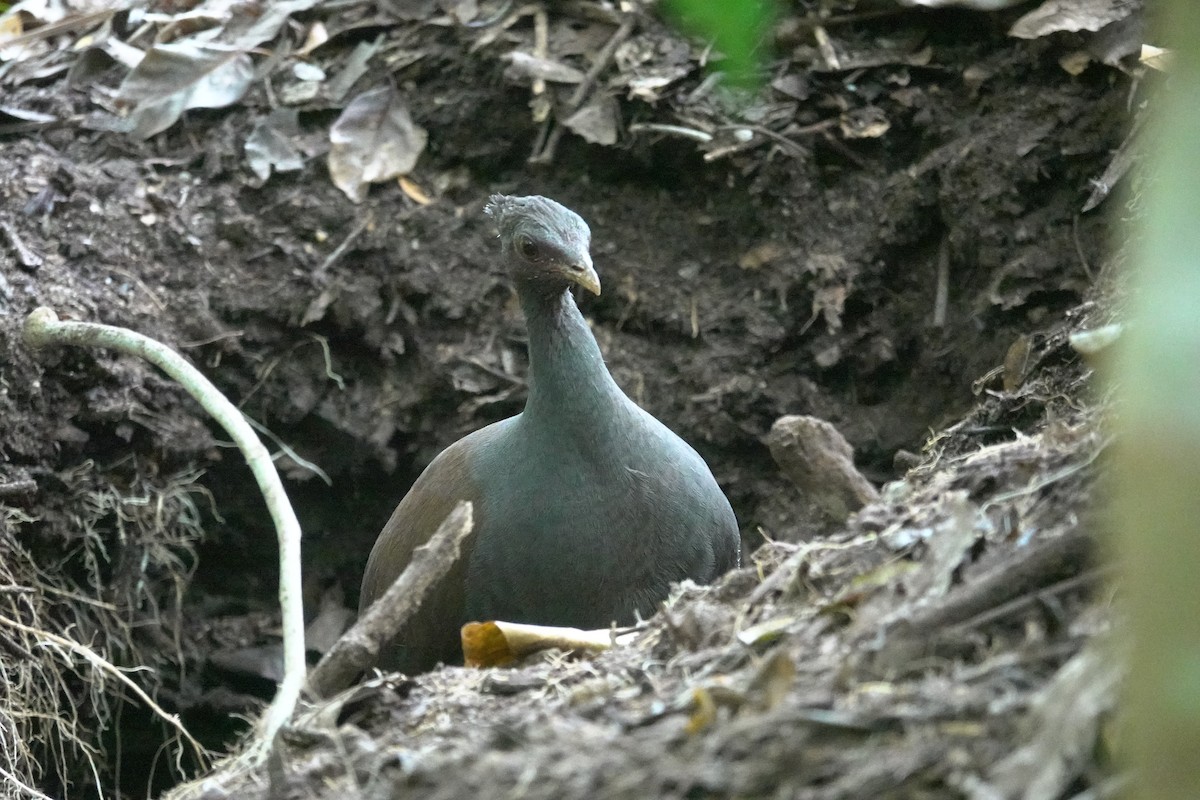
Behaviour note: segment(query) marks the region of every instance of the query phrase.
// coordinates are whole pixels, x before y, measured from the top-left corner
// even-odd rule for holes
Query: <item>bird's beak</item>
[[[591,262],[590,257],[584,256],[586,260],[579,264],[571,265],[568,269],[568,278],[596,296],[601,294],[601,286],[599,278]]]

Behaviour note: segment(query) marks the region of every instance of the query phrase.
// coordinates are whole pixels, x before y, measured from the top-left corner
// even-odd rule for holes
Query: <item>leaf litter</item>
[[[20,348],[15,324],[34,301],[140,328],[186,348],[288,443],[335,478],[332,492],[291,471],[296,493],[356,530],[308,519],[307,567],[350,603],[362,555],[410,473],[464,431],[520,408],[522,342],[472,201],[498,187],[544,191],[566,200],[592,221],[606,282],[621,288],[589,310],[618,381],[703,449],[734,501],[755,557],[713,588],[686,587],[627,645],[588,659],[553,654],[512,669],[373,678],[297,721],[280,750],[285,795],[456,796],[509,790],[529,797],[762,796],[1063,796],[1116,781],[1102,735],[1119,677],[1093,660],[1115,623],[1090,535],[1103,417],[1067,336],[1112,322],[1079,254],[1108,271],[1113,255],[1096,246],[1106,221],[1078,211],[1122,138],[1126,87],[1096,62],[1073,74],[1057,61],[1090,40],[988,38],[897,7],[875,22],[849,1],[818,15],[804,2],[778,21],[771,87],[755,98],[738,97],[702,68],[721,54],[675,33],[640,6],[594,2],[543,9],[429,1],[374,7],[291,3],[142,10],[120,2],[37,17],[22,3],[0,17],[0,81],[21,128],[4,132],[0,193],[12,208],[0,246],[0,341],[6,356],[0,491],[6,537],[42,543],[37,564],[60,550],[85,491],[114,487],[90,526],[118,568],[108,598],[121,613],[93,624],[117,636],[145,601],[121,593],[187,589],[186,617],[166,624],[162,692],[188,718],[254,713],[254,679],[270,684],[272,611],[256,565],[274,558],[244,532],[259,525],[236,469],[180,394],[145,369],[98,354],[37,367]],[[764,441],[774,421],[799,412],[834,423],[881,494],[840,525],[777,470]],[[143,473],[204,464],[224,517],[203,515],[210,546],[192,529],[147,562],[118,511]],[[174,795],[267,796],[268,775],[227,765]],[[80,775],[69,754],[54,762],[25,750],[10,770],[48,785]],[[14,735],[61,737],[63,754],[87,751],[104,715],[98,702],[78,726]],[[87,488],[58,477],[91,456],[100,470]],[[200,547],[196,581],[136,564],[190,563]],[[991,373],[1023,335],[1023,366]],[[57,587],[64,577],[20,575],[12,584]],[[514,52],[539,60],[540,70],[512,71]],[[559,172],[525,168],[531,154]],[[1089,15],[1094,2],[1057,5]]]

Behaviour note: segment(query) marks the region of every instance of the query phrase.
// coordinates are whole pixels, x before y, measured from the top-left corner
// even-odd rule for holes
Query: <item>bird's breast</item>
[[[481,489],[481,522],[468,571],[467,616],[476,619],[499,619],[599,628],[614,620],[629,622],[635,611],[648,612],[646,600],[664,598],[671,582],[689,578],[704,580],[712,578],[713,561],[710,541],[715,534],[712,515],[700,498],[694,452],[665,449],[660,443],[584,440],[550,442],[528,432],[495,446],[473,467],[474,481]]]

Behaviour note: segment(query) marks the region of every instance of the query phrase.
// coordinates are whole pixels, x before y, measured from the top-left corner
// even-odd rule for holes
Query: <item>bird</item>
[[[590,254],[591,229],[578,214],[548,197],[496,195],[484,206],[499,232],[500,258],[514,287],[528,328],[528,395],[522,412],[472,432],[445,449],[430,462],[392,513],[371,550],[361,584],[360,613],[381,597],[456,504],[465,499],[473,504],[475,527],[462,555],[445,579],[432,589],[413,619],[382,649],[375,666],[412,675],[461,661],[460,627],[466,622],[493,620],[594,629],[650,617],[675,583],[687,579],[705,585],[740,564],[740,535],[735,513],[704,459],[678,435],[628,397],[611,376],[596,340],[573,295],[574,286],[598,296],[602,288]]]

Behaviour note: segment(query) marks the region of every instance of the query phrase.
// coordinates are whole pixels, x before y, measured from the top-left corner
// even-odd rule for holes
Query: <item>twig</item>
[[[535,76],[531,83],[531,92],[533,96],[530,102],[532,121],[540,125],[530,161],[533,161],[536,155],[543,152],[554,125],[551,100],[545,96],[545,79]],[[534,56],[544,61],[548,56],[548,19],[544,7],[535,6],[533,11],[534,21]]]
[[[830,70],[841,70],[841,65],[840,60],[834,47],[825,29],[824,25],[818,24],[813,27],[813,33],[818,49],[822,56],[825,62],[825,66]]]
[[[116,12],[110,9],[105,9],[72,17],[68,17],[59,21],[47,24],[26,33],[4,40],[5,47],[38,41],[56,35],[92,25],[102,23],[113,16]]]
[[[5,234],[21,265],[26,271],[33,272],[44,263],[44,259],[25,244],[12,224],[6,220],[0,220],[0,230]]]
[[[534,14],[534,54],[537,59],[545,62],[548,58],[548,17],[544,8],[538,8]],[[531,90],[536,99],[546,92],[546,82],[544,78],[536,76],[532,80]],[[544,107],[549,110],[548,104]]]
[[[981,506],[984,511],[997,505],[1019,497],[1035,493],[1076,473],[1094,463],[1101,454],[1105,452],[1112,441],[1112,437],[1108,437],[1087,456],[1078,462],[1068,464],[1051,473],[1037,477],[1026,486],[1000,493],[990,498]]]
[[[633,123],[628,127],[629,133],[639,133],[644,131],[677,135],[704,143],[710,143],[714,138],[712,134],[702,130],[671,124],[647,122],[648,123]]]
[[[463,542],[473,529],[473,508],[470,502],[462,501],[450,513],[427,543],[417,548],[410,563],[390,587],[329,650],[312,671],[308,683],[308,692],[319,698],[329,697],[348,686],[355,677],[373,664],[383,644],[395,636],[421,605],[430,588],[442,579],[459,558]]]
[[[36,800],[53,800],[49,796],[30,786],[24,783],[14,774],[0,767],[0,776],[30,797]]]
[[[336,383],[339,389],[343,391],[346,389],[343,377],[338,373],[333,370],[332,357],[327,337],[314,333],[310,335],[321,347],[325,363],[325,373],[328,378]]]
[[[983,612],[969,619],[946,628],[942,633],[954,633],[984,627],[1021,611],[1030,606],[1054,596],[1063,594],[1112,576],[1114,570],[1110,564],[1094,568],[1074,577],[1063,580],[1039,590],[1021,596]]]
[[[37,485],[34,480],[26,478],[7,482],[0,483],[0,498],[8,498],[34,494],[37,490]]]
[[[950,256],[948,240],[943,239],[939,248],[938,255],[935,295],[935,302],[933,314],[933,326],[940,328],[945,326],[948,302],[949,282]]]
[[[1084,271],[1089,280],[1094,280],[1093,273],[1089,262],[1084,252],[1079,233],[1079,227],[1080,215],[1076,214],[1073,218],[1072,223],[1072,236],[1077,255]]]
[[[374,223],[374,211],[368,210],[355,224],[343,240],[324,260],[314,273],[318,275],[324,275],[346,252],[353,243],[369,225]]]
[[[807,156],[809,151],[803,146],[786,136],[767,127],[753,124],[724,125],[717,130],[748,130],[773,140],[780,144],[794,156]],[[829,126],[818,122],[820,131]],[[808,126],[809,130],[815,126]],[[807,132],[807,128],[800,132]]]
[[[905,663],[929,648],[931,638],[944,634],[946,630],[975,619],[1024,595],[1040,593],[1052,582],[1074,578],[1094,563],[1096,546],[1092,536],[1081,526],[1060,535],[1017,551],[1014,558],[1003,563],[935,602],[908,613],[905,608],[899,609],[875,662],[895,666]]]
[[[177,346],[182,349],[187,349],[205,346],[229,338],[238,338],[245,335],[245,331],[226,331],[203,339],[181,343]]]
[[[227,432],[241,449],[264,497],[279,539],[280,561],[279,595],[283,628],[285,673],[274,699],[260,721],[262,739],[269,748],[279,730],[294,713],[305,678],[304,624],[301,589],[300,548],[301,530],[269,453],[239,410],[226,398],[194,367],[166,345],[127,329],[92,323],[60,321],[52,309],[40,306],[25,318],[24,335],[26,345],[36,349],[58,344],[109,348],[140,357],[154,364],[180,383]]]
[[[624,18],[618,28],[609,39],[598,53],[594,62],[585,74],[584,78],[577,86],[568,101],[568,110],[572,112],[578,109],[583,103],[595,82],[614,56],[616,50],[632,32],[636,23],[636,18],[631,15]]]
[[[46,642],[55,644],[81,656],[95,668],[116,678],[128,688],[159,717],[176,729],[179,733],[193,748],[200,764],[207,764],[207,753],[197,740],[187,731],[180,721],[178,715],[169,714],[160,706],[120,669],[84,645],[53,633],[28,626],[0,614],[0,623]]]
[[[123,269],[115,267],[109,267],[118,274],[129,278],[143,290],[160,312],[166,312],[166,307],[163,303],[143,280],[136,275]]]
[[[264,425],[251,417],[245,415],[248,422],[253,428],[269,438],[279,447],[283,455],[289,458],[297,465],[311,472],[321,479],[328,486],[332,486],[333,482],[330,476],[316,464],[302,457],[289,445]],[[271,457],[274,462],[277,456]]]
[[[500,7],[498,11],[491,16],[482,20],[474,20],[463,24],[468,28],[480,28],[489,27],[498,23],[510,12],[514,4],[514,0],[505,0]]]
[[[632,32],[636,24],[636,19],[632,14],[625,17],[617,29],[597,54],[591,66],[568,100],[563,117],[568,117],[580,108],[599,76],[611,61],[617,48]],[[550,133],[544,144],[528,161],[532,164],[546,164],[552,162],[558,142],[562,135],[564,129],[559,123]]]
[[[501,370],[488,365],[476,357],[472,356],[458,356],[456,360],[474,367],[492,376],[505,381],[515,386],[522,387],[526,386],[527,382],[519,376],[510,374]]]
[[[854,163],[856,166],[865,171],[870,167],[864,159],[860,157],[847,145],[840,139],[833,135],[826,129],[823,133],[825,139],[830,146],[837,150],[847,159]]]

